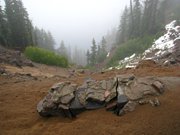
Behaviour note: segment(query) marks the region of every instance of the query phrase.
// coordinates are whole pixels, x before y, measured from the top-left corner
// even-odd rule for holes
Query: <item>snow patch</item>
[[[174,21],[173,21],[165,26],[166,30],[168,30],[174,28],[177,22],[175,19]]]
[[[110,52],[109,51],[106,57],[108,58],[110,56]]]
[[[168,52],[172,53],[173,51],[174,45],[175,47],[174,42],[176,39],[180,39],[180,26],[176,26],[177,22],[177,21],[173,20],[175,21],[173,21],[169,24],[165,26],[167,33],[165,34],[155,41],[151,48],[147,49],[143,54],[143,59],[154,59],[152,58],[158,57]],[[154,56],[153,56],[150,58],[151,57],[147,57],[147,55],[155,51],[155,50],[157,51]]]

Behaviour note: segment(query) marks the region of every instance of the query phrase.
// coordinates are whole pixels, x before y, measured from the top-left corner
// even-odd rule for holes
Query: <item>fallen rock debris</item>
[[[24,66],[28,66],[32,67],[34,66],[32,62],[28,59],[19,51],[11,50],[7,49],[0,45],[0,63],[3,63],[8,64],[18,67],[22,68],[20,67]]]
[[[70,82],[61,82],[53,85],[47,95],[39,102],[37,106],[37,110],[40,115],[45,117],[50,116],[55,116],[59,115],[71,118],[76,117],[76,115],[86,110],[91,110],[100,108],[105,107],[107,111],[113,111],[115,114],[120,116],[128,112],[134,111],[137,105],[150,104],[153,106],[159,106],[160,102],[157,97],[158,96],[164,93],[165,88],[162,82],[155,77],[148,77],[138,78],[131,74],[129,75],[119,75],[113,78],[110,78],[106,80],[98,81],[90,79],[85,81],[83,85],[79,86]]]

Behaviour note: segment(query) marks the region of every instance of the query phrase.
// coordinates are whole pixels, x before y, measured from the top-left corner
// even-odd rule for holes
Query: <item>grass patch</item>
[[[133,55],[134,53],[136,54],[140,54],[142,53],[147,49],[153,44],[154,39],[158,39],[156,38],[158,37],[163,33],[159,33],[159,34],[152,36],[148,35],[140,38],[137,38],[129,40],[126,42],[120,45],[119,46],[116,51],[114,55],[110,61],[108,62],[107,66],[109,67],[113,66],[117,66],[119,61],[125,58],[126,57]]]
[[[66,67],[68,66],[68,62],[67,58],[64,57],[56,54],[54,52],[48,51],[48,50],[36,47],[28,47],[24,50],[26,51],[24,52],[26,56],[27,57],[34,62],[35,62],[48,65],[52,65],[62,67]]]

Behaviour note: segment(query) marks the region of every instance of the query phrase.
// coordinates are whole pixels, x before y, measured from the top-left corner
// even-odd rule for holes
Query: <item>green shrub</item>
[[[114,66],[118,64],[119,60],[121,60],[125,58],[126,57],[133,55],[134,53],[136,54],[140,54],[142,53],[152,45],[154,40],[155,39],[161,35],[161,33],[157,33],[159,34],[152,36],[148,35],[140,38],[137,38],[129,40],[126,42],[120,45],[117,49],[114,55],[110,61],[108,62],[107,66]]]
[[[44,64],[49,65],[53,65],[63,67],[67,67],[68,65],[68,61],[65,57],[61,56],[58,55],[53,52],[40,48],[36,47],[28,47],[24,50],[26,51],[24,52],[26,56],[27,57],[31,60],[35,62]]]

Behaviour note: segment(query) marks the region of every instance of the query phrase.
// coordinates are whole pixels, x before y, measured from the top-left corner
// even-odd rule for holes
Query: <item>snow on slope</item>
[[[173,55],[174,52],[178,53],[178,58],[179,58],[180,46],[180,28],[179,21],[173,20],[175,21],[173,21],[165,26],[166,32],[165,34],[155,41],[151,47],[145,51],[142,55],[138,55],[134,54],[133,55],[122,60],[120,60],[119,64],[116,68],[115,66],[116,69],[124,68],[136,68],[136,67],[141,60],[153,60],[157,62],[157,63],[162,59],[166,58],[167,60],[165,60],[163,62],[165,63],[170,60],[168,60],[169,59],[173,57],[168,57],[172,55]],[[175,50],[179,49],[178,51],[175,51]]]
[[[161,56],[165,54],[166,53],[172,53],[175,45],[174,42],[179,39],[180,39],[180,26],[175,26],[177,25],[177,21],[173,21],[169,24],[165,26],[167,33],[162,36],[157,40],[154,43],[151,48],[147,49],[143,54],[143,58],[141,59],[156,59],[156,58]],[[155,56],[147,56],[154,52],[156,51],[157,52],[153,55]]]

